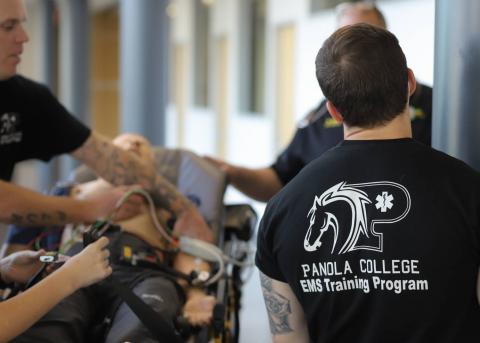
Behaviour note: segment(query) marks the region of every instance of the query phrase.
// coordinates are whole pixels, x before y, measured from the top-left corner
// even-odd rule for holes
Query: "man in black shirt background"
[[[408,98],[415,92],[416,82],[395,36],[384,29],[365,24],[357,24],[339,29],[325,41],[316,58],[316,73],[321,89],[327,100],[326,107],[334,119],[343,124],[344,141],[308,165],[269,202],[259,229],[256,262],[258,266],[272,334],[276,342],[344,342],[369,343],[478,342],[480,338],[480,307],[477,281],[480,263],[480,175],[464,163],[413,140]]]
[[[294,177],[302,168],[325,152],[339,143],[343,138],[343,127],[334,121],[328,113],[325,105],[327,101],[322,101],[319,106],[310,112],[300,123],[291,142],[277,158],[272,166],[254,169],[237,166],[209,157],[208,159],[226,172],[232,185],[248,196],[259,201],[267,201]],[[432,89],[425,85],[417,84],[417,89],[410,99],[410,113],[414,138],[427,145],[431,144]],[[383,28],[387,26],[384,16],[372,2],[357,2],[353,3],[343,3],[337,7],[337,27],[359,23],[366,23]]]

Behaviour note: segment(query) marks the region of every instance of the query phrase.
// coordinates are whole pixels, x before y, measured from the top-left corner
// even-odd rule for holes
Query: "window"
[[[200,0],[195,0],[194,9],[194,79],[194,105],[202,107],[208,107],[209,103],[209,85],[208,81],[209,71],[208,64],[209,42],[209,8],[208,4]]]
[[[247,0],[242,1],[241,22],[244,24],[240,33],[240,90],[239,99],[240,111],[248,113],[264,113],[264,107],[265,66],[265,46],[266,24],[266,0]]]

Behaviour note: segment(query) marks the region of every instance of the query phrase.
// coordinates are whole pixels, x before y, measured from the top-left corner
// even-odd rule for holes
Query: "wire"
[[[149,210],[153,223],[155,227],[160,233],[163,237],[167,241],[174,246],[178,246],[178,240],[172,235],[167,232],[160,223],[156,213],[156,209],[153,200],[149,194],[144,190],[139,188],[135,188],[128,191],[120,198],[116,205],[115,209],[109,217],[108,220],[112,220],[115,216],[120,207],[128,200],[128,198],[134,194],[138,194],[143,196],[147,201],[149,205]]]
[[[222,276],[224,274],[226,261],[235,265],[242,267],[252,266],[253,262],[248,260],[249,252],[247,251],[247,261],[240,261],[229,256],[220,251],[216,246],[213,246],[209,243],[196,239],[190,239],[191,244],[197,248],[211,255],[215,259],[218,264],[218,271],[210,278],[205,283],[206,286],[210,285],[218,281]],[[156,213],[156,209],[152,198],[144,189],[136,188],[126,192],[118,202],[115,209],[109,217],[108,220],[112,220],[115,216],[118,210],[128,199],[131,195],[136,194],[142,195],[147,201],[149,205],[149,211],[154,225],[163,237],[165,239],[171,244],[176,247],[178,246],[182,247],[178,239],[166,231],[160,223]],[[191,255],[201,257],[202,253],[194,253],[191,249],[187,249]]]

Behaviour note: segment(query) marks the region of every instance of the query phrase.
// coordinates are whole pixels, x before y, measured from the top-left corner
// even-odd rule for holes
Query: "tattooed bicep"
[[[260,272],[261,285],[269,320],[270,328],[272,334],[275,335],[288,333],[293,331],[290,324],[289,317],[292,313],[290,300],[275,290],[272,284],[272,279]]]
[[[271,333],[275,338],[275,342],[287,342],[306,343],[310,342],[307,325],[303,309],[297,298],[288,283],[278,281],[260,273],[261,285],[268,315]]]

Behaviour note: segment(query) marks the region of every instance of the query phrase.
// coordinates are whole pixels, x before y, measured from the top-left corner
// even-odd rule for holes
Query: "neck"
[[[411,122],[409,112],[409,107],[407,106],[403,112],[385,125],[372,127],[373,128],[351,127],[344,124],[344,140],[380,140],[391,139],[410,138],[412,137]]]

